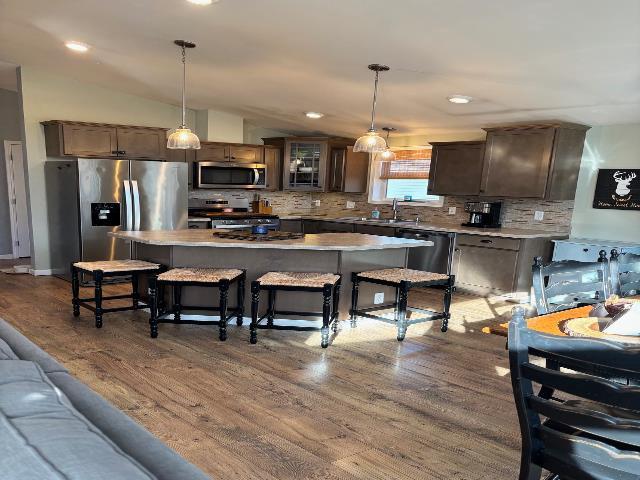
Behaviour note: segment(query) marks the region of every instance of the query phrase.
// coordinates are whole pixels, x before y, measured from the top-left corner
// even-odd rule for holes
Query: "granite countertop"
[[[144,244],[168,246],[191,246],[233,248],[268,249],[328,250],[341,251],[361,251],[433,246],[433,242],[429,241],[418,240],[352,233],[337,233],[307,234],[304,238],[288,240],[257,242],[220,238],[213,235],[212,230],[196,229],[189,230],[161,231],[126,231],[110,232],[109,236]]]
[[[622,247],[635,248],[640,247],[640,240],[635,243],[626,241],[608,240],[570,237],[565,239],[560,240],[560,239],[553,241],[562,241],[566,242],[586,245],[601,246],[617,246]]]
[[[459,224],[428,222],[408,222],[400,221],[393,223],[387,223],[384,221],[367,219],[363,220],[358,217],[334,217],[324,214],[306,214],[292,214],[279,216],[281,220],[323,220],[340,223],[346,223],[368,225],[373,225],[383,227],[439,232],[447,232],[461,234],[524,239],[533,238],[551,238],[565,239],[568,237],[568,233],[552,231],[527,229],[507,228],[487,228],[483,229],[471,227],[466,227]]]

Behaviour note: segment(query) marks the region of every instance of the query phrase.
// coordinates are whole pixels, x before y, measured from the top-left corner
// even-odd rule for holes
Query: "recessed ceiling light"
[[[213,3],[216,3],[220,0],[186,0],[189,2],[193,4],[200,5],[209,5]]]
[[[65,44],[66,47],[71,50],[76,52],[83,53],[87,52],[89,50],[89,46],[88,45],[81,42],[73,41],[67,41]]]
[[[466,104],[471,102],[473,97],[461,95],[452,95],[448,97],[447,97],[449,102],[457,104]]]
[[[306,112],[305,114],[308,118],[315,119],[319,119],[323,117],[324,115],[323,113],[310,111],[311,112]]]

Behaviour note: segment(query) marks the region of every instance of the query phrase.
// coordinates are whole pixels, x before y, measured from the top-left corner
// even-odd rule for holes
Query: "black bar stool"
[[[77,262],[71,265],[72,285],[72,299],[73,315],[77,318],[80,314],[80,306],[94,312],[96,328],[101,328],[103,324],[102,315],[106,313],[120,311],[135,310],[148,307],[146,303],[140,301],[138,290],[138,275],[143,274],[150,274],[160,271],[160,265],[140,260],[115,260],[111,261]],[[103,279],[109,277],[121,277],[124,276],[131,276],[132,293],[119,295],[103,296],[102,291]],[[79,275],[81,271],[93,276],[95,293],[93,298],[79,298],[79,290],[80,286]],[[103,301],[108,300],[125,299],[132,298],[132,305],[124,307],[103,308]]]
[[[397,325],[397,338],[400,342],[405,338],[407,327],[411,324],[442,319],[441,331],[446,332],[448,328],[449,312],[455,276],[402,268],[390,268],[379,270],[368,271],[357,273],[352,273],[352,303],[350,313],[352,326],[355,326],[356,318],[360,316],[374,319]],[[392,303],[360,309],[358,307],[358,295],[359,285],[364,282],[394,287],[396,291],[396,300]],[[408,308],[408,293],[412,288],[444,286],[443,312],[439,312],[412,307]],[[394,319],[392,320],[374,313],[390,308],[394,308]],[[409,321],[407,320],[407,311],[425,314],[427,317]]]
[[[269,272],[252,282],[251,291],[252,320],[250,327],[250,343],[257,344],[257,328],[263,328],[289,330],[299,330],[306,331],[318,329],[314,327],[288,326],[274,325],[273,321],[276,315],[313,316],[322,316],[323,324],[321,330],[321,347],[326,348],[329,344],[329,326],[333,324],[334,333],[337,329],[339,297],[341,274],[308,272]],[[276,310],[275,305],[277,291],[322,292],[323,298],[322,313],[314,312],[286,311]],[[258,314],[261,289],[268,291],[268,307],[266,313],[259,318]],[[266,317],[267,325],[262,327],[260,324]]]
[[[173,323],[219,325],[219,338],[222,342],[227,339],[227,321],[235,316],[237,325],[242,325],[244,313],[244,295],[246,271],[238,269],[192,268],[174,268],[150,279],[150,335],[153,339],[158,337],[158,323]],[[182,288],[187,286],[210,288],[217,288],[219,292],[219,306],[186,306],[181,303]],[[219,312],[219,321],[182,320],[181,313],[188,310],[209,311]],[[231,283],[237,283],[237,306],[228,313],[228,296]],[[166,310],[164,303],[164,286],[171,286],[173,290],[173,304],[171,309]]]

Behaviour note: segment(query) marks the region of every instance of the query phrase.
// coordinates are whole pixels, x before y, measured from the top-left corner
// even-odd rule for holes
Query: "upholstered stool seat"
[[[277,314],[291,316],[322,316],[323,324],[321,328],[321,347],[326,348],[329,343],[329,327],[332,323],[335,332],[337,330],[339,295],[341,280],[341,275],[337,274],[320,272],[281,272],[274,271],[266,273],[251,283],[251,291],[252,319],[250,329],[250,343],[257,344],[257,330],[260,326],[260,322],[266,318],[267,322],[266,328],[275,328],[283,330],[317,330],[313,327],[287,326],[274,325],[274,319]],[[276,311],[275,304],[277,291],[302,292],[322,292],[323,299],[322,306],[322,313],[303,311]],[[268,307],[265,314],[259,316],[260,290],[268,290]]]
[[[399,284],[402,281],[414,283],[421,282],[431,282],[444,281],[448,280],[449,275],[410,269],[404,268],[390,268],[386,269],[367,271],[359,273],[359,277],[366,279],[385,280]]]
[[[340,280],[340,276],[331,273],[287,272],[268,272],[260,277],[258,280],[263,286],[279,286],[302,287],[321,288],[327,284],[333,285]]]
[[[125,274],[129,272],[135,271],[158,270],[160,266],[159,264],[138,260],[114,260],[110,261],[102,261],[80,262],[73,263],[73,266],[81,270],[89,272],[100,271],[107,273],[112,273],[116,272]]]
[[[104,325],[102,318],[104,313],[129,310],[134,310],[149,307],[146,303],[140,301],[138,289],[138,279],[140,274],[150,274],[160,271],[160,264],[137,260],[123,260],[85,261],[76,262],[71,265],[72,285],[72,299],[73,315],[77,317],[80,313],[80,306],[94,312],[96,328],[100,328]],[[102,292],[103,280],[107,277],[131,277],[132,293],[127,295],[103,296]],[[79,298],[80,280],[80,271],[93,278],[95,293],[93,298]],[[108,300],[125,299],[132,298],[132,305],[127,307],[103,308],[103,301]]]
[[[397,325],[397,339],[401,342],[404,338],[409,324],[442,319],[441,331],[446,332],[448,328],[449,312],[455,277],[451,275],[403,268],[388,268],[384,269],[367,271],[352,274],[352,301],[350,313],[352,326],[356,326],[356,317],[361,316],[378,320]],[[415,287],[437,287],[444,288],[443,311],[440,312],[412,307],[408,309],[408,292]],[[393,287],[396,291],[396,297],[394,302],[360,309],[358,303],[359,285],[364,282]],[[407,318],[408,310],[425,316],[409,322]],[[375,314],[393,308],[394,316],[392,320],[384,316]]]
[[[158,281],[173,282],[184,282],[207,283],[217,283],[224,279],[231,281],[242,275],[244,271],[237,269],[225,269],[203,268],[175,268],[162,273],[158,277]]]
[[[219,337],[221,341],[225,341],[227,337],[227,323],[229,319],[235,316],[237,325],[242,325],[244,314],[244,293],[246,273],[244,270],[228,268],[214,268],[182,267],[168,270],[151,279],[150,286],[151,309],[150,326],[150,336],[155,339],[158,335],[158,323],[186,323],[211,324],[219,326]],[[217,307],[208,306],[182,305],[181,295],[183,287],[194,287],[217,288],[219,292],[219,303]],[[181,316],[184,310],[199,311],[212,311],[219,312],[219,320],[183,320]],[[232,283],[237,283],[237,306],[228,311],[228,293]],[[170,286],[173,290],[173,304],[171,309],[164,309],[164,286]]]

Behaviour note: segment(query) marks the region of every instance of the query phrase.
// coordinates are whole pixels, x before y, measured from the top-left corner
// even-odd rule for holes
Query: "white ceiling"
[[[338,134],[356,135],[367,128],[373,77],[366,67],[371,62],[387,63],[392,70],[382,76],[378,124],[396,126],[401,134],[434,134],[455,130],[467,130],[507,121],[559,119],[595,124],[640,122],[640,0],[394,0],[223,0],[206,8],[179,0],[0,0],[0,59],[15,64],[33,65],[149,98],[178,104],[180,76],[178,50],[171,41],[181,37],[199,44],[189,55],[188,103],[191,108],[214,108],[240,114],[257,125],[288,130],[315,130]],[[92,45],[89,55],[77,55],[65,49],[62,42],[72,38]],[[455,93],[473,96],[475,101],[467,106],[447,103],[446,96]],[[301,114],[310,109],[327,115],[319,121],[308,120]]]

